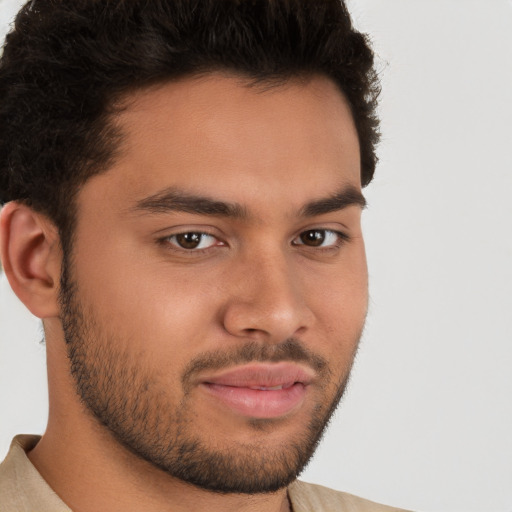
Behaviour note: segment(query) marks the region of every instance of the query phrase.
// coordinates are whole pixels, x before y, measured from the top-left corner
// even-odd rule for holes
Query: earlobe
[[[0,213],[0,253],[5,273],[13,290],[19,298],[33,314],[40,318],[46,318],[58,316],[58,301],[61,255],[59,239],[57,230],[53,223],[44,216],[25,205],[17,202],[10,202],[3,207]]]

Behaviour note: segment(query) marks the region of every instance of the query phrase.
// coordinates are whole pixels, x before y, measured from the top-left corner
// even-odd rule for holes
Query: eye
[[[201,232],[186,232],[170,236],[165,238],[165,241],[181,249],[188,250],[198,250],[207,249],[221,243],[217,238],[207,233]]]
[[[291,242],[295,245],[302,245],[310,247],[328,248],[340,246],[342,242],[348,238],[345,234],[336,231],[323,229],[311,229],[303,232]]]

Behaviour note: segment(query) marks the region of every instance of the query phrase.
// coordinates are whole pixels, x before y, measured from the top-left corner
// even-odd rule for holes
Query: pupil
[[[318,230],[312,230],[306,232],[301,235],[301,240],[304,244],[312,246],[321,246],[325,239],[325,235],[324,231]]]
[[[176,238],[180,246],[187,249],[191,249],[195,248],[200,244],[201,240],[201,233],[196,233],[193,232],[189,233],[185,233],[177,235]]]

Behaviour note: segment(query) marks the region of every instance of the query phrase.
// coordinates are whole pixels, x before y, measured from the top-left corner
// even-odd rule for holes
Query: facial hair
[[[81,301],[77,284],[69,276],[69,265],[65,265],[61,280],[61,314],[71,371],[79,398],[88,410],[110,433],[114,439],[133,454],[174,477],[203,489],[221,493],[269,493],[285,487],[295,480],[311,458],[342,396],[348,381],[353,357],[342,375],[333,376],[327,361],[309,350],[298,339],[289,339],[274,345],[250,342],[228,351],[214,351],[200,354],[189,363],[181,374],[182,398],[174,397],[151,367],[146,354],[135,354],[125,347],[130,345],[122,342],[104,326],[100,326],[93,308]],[[253,441],[244,443],[232,441],[225,450],[210,441],[207,433],[194,428],[196,413],[193,409],[191,382],[194,375],[206,370],[215,370],[257,361],[262,362],[295,361],[310,365],[318,375],[318,399],[308,419],[301,430],[275,446],[267,443],[265,433],[280,428],[280,419],[254,419],[249,422],[255,433]]]

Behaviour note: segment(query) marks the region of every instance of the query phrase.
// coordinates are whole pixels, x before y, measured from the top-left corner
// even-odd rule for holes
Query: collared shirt
[[[26,454],[36,445],[41,437],[29,435],[19,435],[14,438],[9,452],[5,460],[0,465],[0,512],[73,512],[50,487],[32,464]],[[378,504],[349,494],[336,491],[320,486],[297,481],[288,486],[288,495],[294,512],[407,512],[398,509]]]

